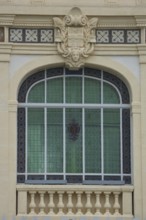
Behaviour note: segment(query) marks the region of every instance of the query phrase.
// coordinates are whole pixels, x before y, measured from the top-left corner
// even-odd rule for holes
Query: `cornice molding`
[[[30,44],[32,43],[26,44],[9,43],[7,44],[0,44],[0,54],[23,55],[54,55],[58,54],[57,49],[55,44],[50,44],[46,46],[47,45],[39,44]],[[114,56],[139,56],[140,54],[140,52],[137,46],[138,45],[103,45],[97,44],[99,45],[95,45],[95,49],[93,54],[91,56]],[[146,45],[142,45],[145,49],[146,51]]]
[[[80,6],[85,5],[85,6],[89,5],[89,1],[88,0],[84,0],[76,1],[78,0],[71,1],[65,0],[61,1],[59,0],[55,0],[50,2],[50,0],[27,0],[23,1],[17,0],[1,0],[0,5],[14,5],[16,6],[20,5],[22,6],[27,5],[31,6],[36,5],[40,6],[40,5],[44,6],[57,5],[57,6],[64,5],[70,6],[74,4],[76,4],[76,6]],[[140,7],[146,5],[146,2],[143,0],[130,0],[126,1],[120,0],[101,0],[95,1],[97,0],[94,0],[90,1],[90,3],[91,6],[96,6],[94,5],[101,7],[105,6],[106,7],[120,7],[118,6],[125,7],[136,7],[136,6]]]
[[[146,44],[142,44],[138,45],[138,51],[140,58],[140,62],[141,64],[144,60],[144,63],[146,63]]]
[[[59,16],[63,16],[75,5],[73,4],[70,6],[63,4],[65,5],[59,5],[41,6],[21,5],[0,5],[0,14],[4,15],[8,14],[21,15],[37,15],[39,16],[44,15]],[[146,7],[146,6],[140,7],[134,8],[136,7],[112,7],[114,8],[106,7],[100,7],[97,5],[92,6],[92,5],[87,6],[83,5],[78,6],[81,8],[85,15],[86,14],[88,16],[94,16],[94,17],[98,15],[99,16],[124,16],[128,17],[129,16],[133,16],[137,15],[138,16],[145,15]]]
[[[53,25],[53,20],[52,16],[16,16],[14,22],[13,21],[13,26],[19,26],[17,27],[22,26],[20,27],[24,26],[24,27],[26,26],[33,27],[31,26],[36,27],[52,27]]]
[[[53,21],[52,16],[25,16],[21,15],[23,16],[11,15],[0,15],[0,25],[7,26],[14,26],[18,27],[22,26],[21,27],[25,26],[32,27],[32,26],[35,27],[52,27],[53,25]]]
[[[54,26],[53,17],[55,16],[46,16],[40,15],[42,16],[30,15],[27,16],[23,15],[0,15],[0,25],[3,26],[25,27],[52,27]],[[101,16],[103,17],[97,16],[95,16],[98,20],[97,28],[128,28],[145,27],[146,25],[146,16],[141,17],[143,18],[135,17],[133,16],[124,18],[123,16],[122,18],[117,16],[116,15],[116,20],[115,17],[110,18],[112,17],[109,16],[107,17]],[[63,16],[56,16],[59,17],[62,19]]]
[[[0,25],[3,26],[25,27],[52,27],[54,26],[53,17],[55,16],[51,15],[42,15],[44,14],[38,15],[1,15],[0,13]],[[96,15],[94,18],[95,18],[99,19],[98,20],[97,28],[127,28],[146,27],[146,16],[125,16],[127,17],[121,16],[102,16]],[[60,17],[61,20],[64,16],[58,16],[56,17]],[[90,18],[93,18],[93,17],[94,16],[90,16]]]
[[[134,24],[128,24],[124,23],[126,24],[122,23],[124,24],[119,23],[119,25],[117,21],[117,24],[110,23],[106,24],[99,24],[98,27],[107,28],[111,28],[115,27],[116,28],[120,28],[124,27],[125,28],[132,27],[133,28],[138,26]]]
[[[142,27],[146,27],[146,16],[135,16],[136,21],[137,25],[137,26]]]
[[[131,15],[135,16],[136,15],[138,16],[145,15],[146,5],[146,1],[144,0],[131,0],[127,1],[119,0],[90,0],[92,1],[84,0],[61,0],[63,1],[57,0],[52,1],[48,0],[27,0],[23,1],[17,0],[0,0],[0,14],[31,15],[48,15],[57,16],[61,15],[63,16],[73,7],[80,7],[84,14],[88,16],[105,16],[103,15],[110,16],[127,16]]]
[[[12,25],[13,24],[15,17],[15,15],[0,15],[0,25],[5,25],[3,26]]]

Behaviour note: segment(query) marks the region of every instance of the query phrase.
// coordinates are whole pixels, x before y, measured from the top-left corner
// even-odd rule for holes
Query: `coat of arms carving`
[[[97,27],[97,23],[98,19],[94,18],[88,19],[87,16],[83,15],[80,9],[76,7],[70,11],[69,15],[68,15],[63,18],[55,17],[53,18],[55,27],[56,28],[55,33],[55,42],[57,43],[57,47],[58,51],[65,59],[65,63],[68,68],[76,70],[83,66],[85,62],[85,60],[94,50],[94,46],[96,42],[95,29]]]

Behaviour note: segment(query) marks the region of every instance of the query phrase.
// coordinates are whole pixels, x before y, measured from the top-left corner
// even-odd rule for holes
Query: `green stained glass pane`
[[[103,113],[103,128],[104,146],[104,172],[107,173],[120,173],[120,110],[118,109],[105,109]]]
[[[88,173],[100,173],[101,171],[101,131],[100,110],[94,109],[91,110],[87,109],[85,111],[85,172]]]
[[[119,95],[115,88],[109,84],[107,83],[103,83],[103,103],[111,103],[116,104],[120,103],[120,100]]]
[[[101,85],[100,81],[94,79],[86,78],[85,79],[85,103],[101,103]]]
[[[48,109],[47,112],[47,172],[63,172],[63,110],[61,109]]]
[[[47,103],[62,103],[63,101],[63,79],[61,78],[57,78],[49,80],[47,82]]]
[[[44,88],[44,81],[39,83],[34,86],[33,86],[28,95],[28,102],[33,103],[43,103],[44,101],[44,96],[45,98],[44,93],[45,89]]]
[[[27,124],[28,122],[27,131],[27,168],[28,172],[33,173],[43,173],[44,171],[44,111],[43,109],[31,108],[29,109],[28,110],[28,117]]]
[[[82,101],[82,78],[78,77],[66,77],[66,102],[69,103],[81,103]]]
[[[82,110],[80,109],[66,109],[66,172],[69,173],[78,173],[82,172]]]

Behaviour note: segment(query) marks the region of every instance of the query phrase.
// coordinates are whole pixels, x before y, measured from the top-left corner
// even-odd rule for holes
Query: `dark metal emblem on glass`
[[[70,140],[76,141],[78,138],[80,130],[80,126],[75,120],[74,118],[71,123],[69,123],[67,127],[69,135],[69,139],[72,139]]]

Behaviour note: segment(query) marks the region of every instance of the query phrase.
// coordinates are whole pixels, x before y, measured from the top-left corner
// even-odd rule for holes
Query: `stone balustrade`
[[[17,185],[17,216],[27,215],[28,216],[40,216],[44,215],[51,216],[83,216],[81,215],[88,216],[121,216],[132,217],[132,200],[133,186],[103,186],[95,185],[91,186],[87,185],[26,185],[20,184],[22,185]]]

